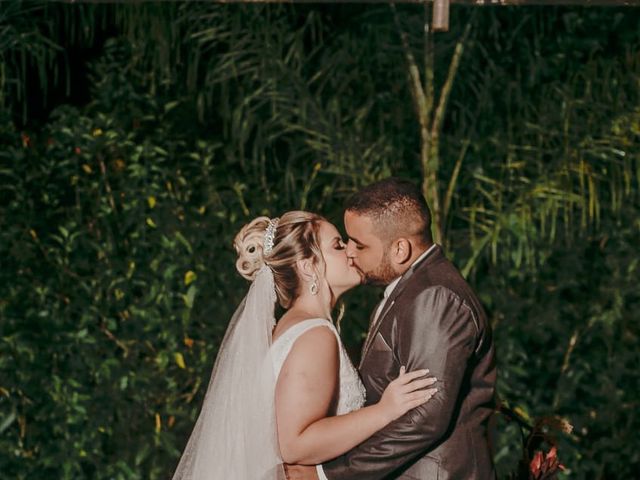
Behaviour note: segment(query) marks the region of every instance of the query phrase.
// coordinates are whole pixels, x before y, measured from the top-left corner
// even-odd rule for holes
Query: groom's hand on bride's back
[[[284,464],[284,466],[287,480],[318,480],[317,470],[315,466],[294,465]]]

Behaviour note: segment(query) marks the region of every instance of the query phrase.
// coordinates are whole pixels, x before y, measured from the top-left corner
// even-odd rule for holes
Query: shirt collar
[[[395,288],[399,282],[402,277],[403,276],[399,276],[392,281],[385,289],[384,294],[384,299],[388,298]],[[432,251],[438,246],[434,243],[431,247],[421,254],[412,264],[410,268],[412,267],[423,259]]]

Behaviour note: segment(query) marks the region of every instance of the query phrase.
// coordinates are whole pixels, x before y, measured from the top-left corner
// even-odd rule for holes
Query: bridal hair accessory
[[[269,224],[266,229],[264,238],[263,247],[263,254],[268,255],[272,250],[274,245],[275,237],[277,226],[279,222],[279,218],[269,219]]]

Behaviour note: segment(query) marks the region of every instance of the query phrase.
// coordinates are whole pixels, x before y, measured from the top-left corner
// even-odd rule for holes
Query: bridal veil
[[[255,277],[246,296],[232,317],[217,357],[199,417],[172,480],[283,480],[285,476],[279,452],[275,411],[275,375],[269,351],[273,328],[275,324],[274,313],[276,298],[273,275],[269,267],[263,266]]]

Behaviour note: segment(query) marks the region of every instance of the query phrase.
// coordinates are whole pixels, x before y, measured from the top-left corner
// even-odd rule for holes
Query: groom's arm
[[[330,462],[323,464],[324,473],[329,480],[354,478],[371,480],[384,478],[403,466],[415,460],[434,447],[449,431],[453,413],[458,401],[462,381],[466,371],[468,361],[475,348],[478,331],[471,309],[450,290],[443,287],[433,287],[423,292],[414,299],[406,318],[399,319],[396,351],[399,361],[410,371],[417,369],[428,368],[431,374],[437,378],[438,391],[430,401],[410,411],[375,434],[350,452]]]

